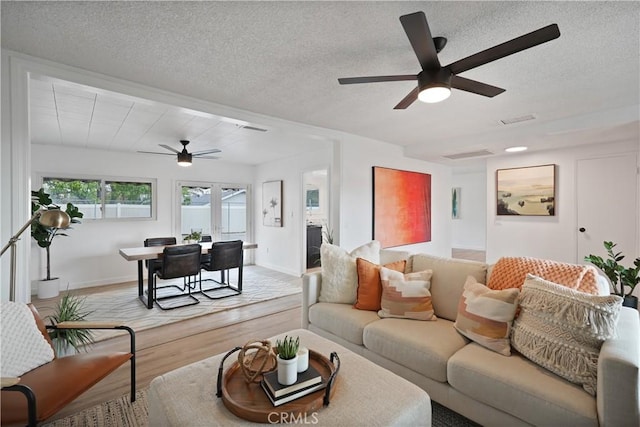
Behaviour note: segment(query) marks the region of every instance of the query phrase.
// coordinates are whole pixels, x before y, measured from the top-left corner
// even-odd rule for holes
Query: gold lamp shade
[[[43,212],[40,216],[38,220],[39,223],[46,227],[63,228],[67,228],[70,223],[70,218],[68,214],[64,211],[55,209],[56,210],[47,210]]]

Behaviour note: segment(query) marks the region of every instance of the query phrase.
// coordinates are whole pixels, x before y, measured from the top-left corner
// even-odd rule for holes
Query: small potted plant
[[[202,231],[194,231],[192,230],[190,234],[186,235],[184,239],[184,242],[188,244],[193,243],[198,243],[201,239],[202,235]]]
[[[640,257],[636,258],[632,267],[626,268],[622,265],[618,263],[626,257],[619,252],[614,253],[615,243],[604,240],[604,246],[607,252],[609,258],[605,260],[600,256],[589,254],[584,259],[602,270],[610,280],[613,286],[614,293],[624,298],[622,305],[638,309],[638,298],[632,294],[635,288],[640,282]],[[629,289],[625,294],[625,287]]]
[[[299,337],[291,337],[285,336],[282,341],[276,340],[278,382],[283,385],[289,385],[294,384],[297,380],[297,364],[299,344],[300,342]]]
[[[60,357],[77,353],[85,346],[94,343],[94,335],[90,329],[54,329],[49,332],[49,335],[52,340],[57,356]],[[53,314],[46,317],[54,325],[64,322],[86,321],[86,317],[92,313],[84,308],[85,298],[68,292],[66,292],[61,298],[58,303]]]

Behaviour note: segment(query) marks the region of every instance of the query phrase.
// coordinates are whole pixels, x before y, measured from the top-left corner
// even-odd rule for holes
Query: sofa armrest
[[[627,307],[622,307],[617,327],[617,337],[604,342],[599,355],[598,364],[597,393],[597,409],[600,426],[604,427],[630,425],[636,426],[640,425],[640,393],[639,389],[640,377],[639,365],[640,361],[640,320],[638,311]]]
[[[302,320],[301,324],[303,329],[308,329],[309,321],[309,309],[313,304],[317,303],[320,293],[322,278],[321,272],[314,272],[314,273],[303,274],[302,287]]]

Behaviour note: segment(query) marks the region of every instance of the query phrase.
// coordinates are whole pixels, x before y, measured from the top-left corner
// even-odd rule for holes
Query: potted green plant
[[[39,297],[44,298],[54,297],[58,295],[59,287],[59,278],[51,276],[50,248],[56,236],[64,236],[68,235],[60,230],[66,230],[70,228],[62,229],[44,226],[37,221],[34,221],[31,226],[31,235],[38,245],[46,250],[46,277],[40,281],[39,291]],[[33,215],[40,209],[52,210],[56,209],[59,210],[60,206],[54,204],[49,194],[42,189],[36,191],[32,191],[31,200],[31,210]],[[65,211],[69,216],[71,223],[79,223],[84,214],[79,211],[77,207],[70,203],[67,203]]]
[[[615,253],[614,250],[616,244],[609,241],[604,241],[604,246],[607,252],[608,258],[606,260],[599,256],[591,254],[585,257],[584,260],[589,262],[602,270],[610,280],[613,286],[614,293],[624,298],[623,305],[637,309],[638,303],[638,298],[632,294],[635,288],[640,282],[640,257],[636,258],[632,267],[625,267],[618,263],[626,257],[619,252]],[[627,292],[624,291],[627,287]]]
[[[60,357],[79,352],[84,346],[92,344],[94,340],[93,332],[89,329],[54,329],[49,332],[49,335],[52,340],[57,356]],[[54,325],[64,322],[81,321],[86,321],[86,317],[92,313],[84,308],[86,298],[67,292],[62,296],[57,305],[53,314],[46,318]]]
[[[277,365],[277,372],[278,382],[283,385],[289,385],[294,384],[297,380],[297,355],[300,342],[299,337],[291,337],[285,336],[282,341],[276,339]]]
[[[192,229],[191,233],[185,236],[184,241],[186,243],[197,243],[201,240],[202,236],[202,232],[200,231],[193,231]]]

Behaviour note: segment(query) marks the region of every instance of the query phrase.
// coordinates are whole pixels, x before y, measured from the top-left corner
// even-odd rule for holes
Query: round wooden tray
[[[218,391],[217,396],[222,398],[224,404],[234,415],[249,421],[261,423],[276,423],[283,419],[296,419],[307,414],[314,412],[329,404],[329,400],[335,392],[337,375],[339,368],[339,359],[336,353],[331,353],[331,360],[316,351],[309,350],[309,363],[318,370],[327,384],[326,388],[314,392],[290,402],[274,407],[259,383],[247,383],[241,371],[239,363],[235,362],[222,374],[224,359],[237,350],[238,348],[228,353],[222,361],[220,366],[218,382]],[[280,417],[283,412],[291,415],[287,417]],[[337,367],[332,362],[333,358],[337,359]]]

